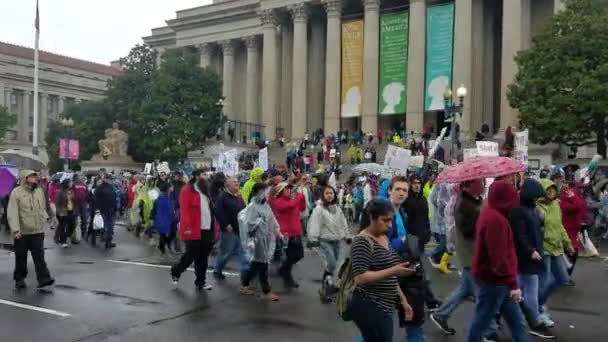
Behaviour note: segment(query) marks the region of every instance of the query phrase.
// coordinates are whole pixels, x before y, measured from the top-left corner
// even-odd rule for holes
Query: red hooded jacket
[[[305,199],[302,193],[297,193],[293,199],[289,196],[278,196],[273,198],[271,202],[272,209],[279,224],[281,233],[287,238],[300,237],[302,236],[302,231],[300,217],[301,212],[306,209],[306,204]]]
[[[487,205],[482,210],[476,224],[476,233],[474,245],[474,253],[472,263],[472,275],[477,280],[499,286],[507,286],[511,289],[518,289],[518,267],[512,230],[508,218],[511,210],[518,206],[518,195],[512,184],[502,181],[496,181],[490,186]]]
[[[199,193],[191,183],[182,188],[179,198],[180,219],[179,228],[179,237],[181,241],[197,240],[201,240],[201,231],[202,219],[201,206],[200,202],[201,198]],[[212,221],[211,228],[215,231],[214,209],[211,199],[209,199],[209,203]]]
[[[560,206],[562,214],[562,222],[575,249],[579,249],[583,246],[578,239],[578,234],[581,230],[581,226],[584,222],[585,224],[587,207],[584,199],[580,197],[578,190],[567,187],[562,189],[560,197]],[[569,195],[571,193],[571,198]]]

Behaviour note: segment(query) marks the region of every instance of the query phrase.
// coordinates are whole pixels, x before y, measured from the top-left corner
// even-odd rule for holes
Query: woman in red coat
[[[194,262],[195,272],[196,278],[195,285],[198,290],[211,290],[213,286],[206,284],[206,273],[208,266],[208,259],[214,243],[214,235],[213,231],[214,221],[213,206],[208,193],[208,185],[202,170],[194,170],[192,179],[187,186],[183,187],[180,193],[179,198],[180,221],[179,226],[179,239],[185,242],[186,251],[183,255],[178,263],[171,268],[171,273],[174,284],[177,284],[182,273]]]
[[[279,224],[282,235],[288,239],[286,253],[286,258],[279,270],[279,273],[283,279],[286,287],[291,287],[295,288],[299,287],[292,275],[292,267],[304,257],[304,250],[302,240],[302,230],[300,218],[300,214],[306,207],[305,199],[302,193],[296,193],[293,197],[287,183],[283,182],[276,186],[275,197],[273,197],[270,203],[276,218]]]
[[[578,250],[582,248],[582,244],[578,237],[582,226],[585,222],[587,209],[586,202],[576,189],[569,186],[563,188],[560,197],[560,205],[562,216],[562,223],[567,232],[575,252],[570,258],[570,261],[572,265],[568,270],[569,275],[572,274],[578,254]]]

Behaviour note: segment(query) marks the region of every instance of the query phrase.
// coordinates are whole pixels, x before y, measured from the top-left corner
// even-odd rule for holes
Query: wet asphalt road
[[[281,341],[350,342],[355,340],[356,330],[354,324],[341,321],[332,304],[324,305],[320,303],[317,293],[320,275],[320,260],[314,252],[307,251],[305,259],[296,267],[295,274],[302,287],[287,293],[278,278],[271,278],[274,290],[282,297],[279,303],[271,303],[252,297],[244,297],[238,294],[239,280],[235,272],[220,284],[210,276],[209,281],[214,287],[212,291],[198,293],[194,288],[192,271],[183,275],[177,288],[172,284],[165,260],[160,259],[155,249],[125,231],[124,227],[117,227],[118,247],[110,251],[82,244],[63,250],[47,239],[47,263],[58,284],[50,291],[37,291],[33,288],[36,283],[30,258],[28,290],[14,291],[12,282],[13,254],[0,249],[0,341],[90,342],[97,341],[119,342],[154,341],[245,341],[258,342]],[[575,273],[576,287],[561,290],[550,303],[551,312],[557,324],[555,331],[561,341],[571,342],[608,341],[608,267],[600,259],[581,260]],[[428,321],[425,327],[429,342],[466,341],[466,330],[472,316],[473,303],[465,303],[456,312],[450,322],[458,331],[455,336],[445,337]],[[442,298],[447,295],[457,280],[457,274],[441,275],[433,271],[433,287]],[[404,330],[397,329],[394,341],[405,341]],[[234,269],[237,265],[234,259],[230,266]],[[15,307],[22,304],[27,307]]]

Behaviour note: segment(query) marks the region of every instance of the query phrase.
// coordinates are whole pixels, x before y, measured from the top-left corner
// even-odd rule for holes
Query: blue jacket
[[[403,239],[405,235],[400,235],[398,230],[396,217],[392,222],[392,226],[391,230],[386,234],[394,250],[398,253],[402,252],[403,243]],[[404,209],[402,207],[399,211],[399,215],[401,215],[402,220],[406,234],[407,234],[407,216]]]
[[[177,220],[175,208],[175,203],[172,197],[165,192],[163,192],[154,203],[153,211],[152,216],[154,223],[154,228],[161,234],[169,234],[170,232],[172,223]]]

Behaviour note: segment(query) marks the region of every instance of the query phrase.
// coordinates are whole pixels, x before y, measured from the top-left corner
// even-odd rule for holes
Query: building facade
[[[399,127],[404,122],[407,131],[422,132],[425,126],[443,127],[443,97],[446,87],[456,88],[462,84],[468,88],[468,95],[464,101],[464,114],[460,120],[461,132],[467,134],[479,129],[485,122],[495,132],[518,124],[518,115],[507,101],[506,92],[517,71],[514,57],[517,52],[530,46],[532,36],[541,30],[547,19],[564,7],[561,0],[225,0],[215,0],[214,4],[178,11],[175,19],[167,20],[167,26],[153,29],[151,35],[143,38],[146,43],[161,53],[170,48],[192,46],[200,50],[200,66],[214,69],[223,78],[224,114],[231,120],[263,125],[267,138],[283,135],[289,138],[301,138],[306,133],[322,127],[327,134],[343,129],[361,129],[366,132]]]
[[[119,68],[68,57],[43,51],[39,51],[39,114],[39,146],[44,147],[45,143],[45,135],[49,122],[57,119],[69,103],[89,100],[98,100],[105,96],[108,80],[122,73]],[[17,122],[15,127],[9,131],[2,147],[21,150],[28,152],[32,151],[33,136],[34,66],[34,49],[0,42],[0,106],[8,107],[8,111],[17,115]],[[44,161],[45,156],[41,155]]]

